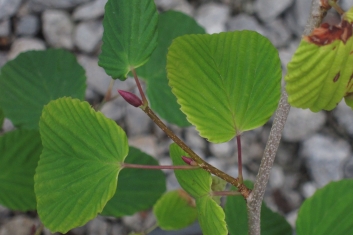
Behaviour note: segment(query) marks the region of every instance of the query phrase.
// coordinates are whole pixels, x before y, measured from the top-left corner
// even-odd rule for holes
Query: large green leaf
[[[0,203],[1,204],[13,210],[19,210],[23,211],[34,210],[36,209],[36,201],[34,193],[34,182],[33,178],[35,173],[35,169],[37,165],[42,148],[39,132],[38,131],[16,130],[5,134],[5,135],[0,138]]]
[[[225,207],[226,221],[231,235],[248,235],[248,223],[246,203],[242,197],[238,196],[229,196],[226,203]],[[265,203],[262,203],[261,212],[261,235],[292,235],[292,229],[291,227],[284,217],[268,208]],[[252,183],[246,182],[247,186],[251,188],[253,187]],[[232,187],[232,190],[235,190],[235,187]]]
[[[212,177],[209,173],[202,169],[197,169],[193,170],[174,170],[177,179],[182,188],[188,193],[195,198],[201,197],[207,195],[211,192]],[[186,163],[182,160],[181,156],[185,156],[188,157],[189,155],[178,146],[178,145],[174,143],[170,145],[170,155],[172,159],[174,165],[186,165]]]
[[[296,222],[296,231],[298,235],[308,235],[306,234],[325,235],[329,234],[342,235],[353,234],[353,191],[353,179],[343,180],[336,182],[332,182],[324,187],[316,191],[313,196],[305,201],[300,208],[297,221]]]
[[[194,222],[197,218],[197,214],[196,205],[194,199],[189,196],[185,191],[180,189],[181,190],[176,190],[168,192],[162,196],[154,206],[153,211],[155,215],[157,220],[158,226],[164,230],[176,230],[184,228],[188,226]]]
[[[255,32],[249,31],[238,31],[209,35],[190,35],[182,36],[173,41],[167,56],[167,71],[170,85],[182,110],[187,116],[188,120],[195,126],[202,136],[215,143],[228,141],[241,132],[261,126],[269,119],[277,107],[281,90],[281,66],[277,51],[268,39]]]
[[[303,37],[301,42],[291,61],[288,65],[288,72],[285,78],[286,83],[286,89],[289,95],[288,100],[292,106],[300,108],[310,108],[311,111],[316,112],[323,110],[333,110],[345,95],[347,104],[353,108],[352,96],[353,92],[353,58],[352,54],[353,48],[352,25],[353,17],[353,8],[351,8],[348,15],[344,15],[340,26],[331,26],[326,23],[315,29],[311,35]]]
[[[65,96],[70,96],[75,98],[84,99],[86,85],[85,82],[86,79],[84,69],[78,63],[74,55],[62,49],[51,49],[44,51],[31,51],[23,53],[3,66],[0,73],[0,104],[7,118],[11,119],[14,125],[21,128],[30,129],[38,129],[38,123],[43,107],[50,101]]]
[[[201,197],[196,199],[196,203],[198,212],[198,218],[200,225],[202,229],[203,235],[228,235],[227,225],[225,221],[225,214],[222,208],[218,205],[216,201],[213,200],[211,196],[207,195],[208,196]]]
[[[127,138],[124,131],[113,121],[105,117],[102,113],[94,111],[87,102],[82,102],[77,99],[68,98],[64,97],[53,101],[44,107],[39,126],[43,147],[35,176],[35,190],[38,213],[43,224],[53,232],[58,231],[65,233],[72,228],[81,226],[101,212],[106,204],[113,196],[116,190],[118,174],[121,169],[121,165],[128,153]]]
[[[105,7],[105,13],[103,23],[104,28],[102,52],[99,58],[99,65],[105,69],[106,73],[115,79],[118,78],[124,81],[131,68],[136,68],[146,63],[157,44],[157,33],[158,13],[153,0],[108,0],[108,1]]]
[[[166,190],[166,183],[165,174],[160,170],[154,170],[138,169],[126,168],[128,169],[123,169],[119,175],[118,184],[115,194],[111,200],[107,204],[104,208],[102,215],[120,217],[126,215],[131,215],[137,212],[151,208]],[[148,165],[158,165],[158,162],[152,157],[131,146],[128,155],[124,162],[126,163]]]
[[[147,80],[147,95],[150,101],[151,108],[157,112],[161,117],[171,123],[181,126],[189,126],[190,124],[186,119],[185,115],[180,110],[180,105],[176,103],[176,98],[172,93],[168,83],[166,71],[166,59],[168,48],[174,39],[182,35],[195,33],[200,34],[206,33],[202,27],[198,25],[194,19],[180,12],[169,11],[163,13],[159,16],[158,31],[159,36],[158,40],[158,44],[149,61],[137,70],[138,75]]]

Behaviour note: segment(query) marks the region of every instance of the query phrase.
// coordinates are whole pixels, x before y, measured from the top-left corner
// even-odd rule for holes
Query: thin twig
[[[290,108],[290,106],[287,101],[287,92],[283,90],[279,105],[276,112],[275,117],[267,143],[265,149],[262,159],[258,174],[255,183],[254,188],[247,201],[248,219],[249,231],[249,235],[260,235],[261,232],[260,227],[260,220],[261,206],[268,181],[271,169],[274,161],[281,137],[282,131],[288,115]],[[312,32],[314,28],[319,26],[328,9],[321,6],[321,0],[312,0],[312,4],[311,13],[308,20],[304,31],[304,35],[308,35]]]
[[[133,69],[131,69],[133,75],[135,80],[135,82],[137,86],[141,96],[142,101],[144,106],[147,106],[148,104],[148,102],[144,93],[141,85],[138,78],[136,71]]]

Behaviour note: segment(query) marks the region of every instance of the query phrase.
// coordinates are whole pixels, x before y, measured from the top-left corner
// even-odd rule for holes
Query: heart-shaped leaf
[[[298,235],[305,235],[309,234],[322,235],[330,234],[341,235],[353,234],[353,209],[353,179],[343,180],[337,182],[333,182],[316,191],[314,195],[305,201],[300,208],[297,221],[296,222],[296,231]]]
[[[178,230],[186,227],[192,224],[197,218],[197,212],[196,205],[194,199],[189,196],[185,191],[180,189],[178,190],[170,191],[163,195],[153,207],[153,211],[155,215],[157,220],[158,226],[164,230]]]
[[[186,119],[185,114],[180,111],[180,105],[176,102],[176,98],[174,94],[172,94],[170,86],[168,84],[166,69],[166,61],[168,49],[174,39],[185,34],[202,34],[206,31],[192,18],[182,13],[173,11],[169,11],[161,14],[160,13],[158,27],[158,34],[161,35],[158,39],[158,44],[149,61],[137,70],[138,75],[147,81],[147,94],[152,109],[158,113],[161,117],[171,123],[181,126],[189,126],[190,124]]]
[[[86,83],[85,70],[78,63],[74,55],[67,51],[60,49],[50,49],[45,51],[30,51],[23,53],[3,66],[0,73],[0,104],[7,118],[11,120],[15,126],[27,129],[38,129],[39,119],[44,105],[55,99],[65,96],[69,96],[83,100],[85,95]]]
[[[167,72],[170,85],[182,110],[187,116],[188,121],[195,125],[201,136],[215,143],[225,142],[244,131],[256,128],[264,124],[271,116],[277,107],[281,90],[281,66],[277,51],[267,38],[255,32],[249,31],[238,31],[209,35],[190,35],[182,36],[174,40],[169,50],[167,58]]]
[[[58,231],[65,233],[69,230],[83,225],[101,212],[106,204],[113,196],[116,190],[118,175],[125,158],[128,153],[128,147],[126,134],[115,122],[105,117],[102,113],[94,111],[87,102],[82,102],[77,99],[67,98],[61,98],[51,102],[44,107],[39,126],[43,147],[43,151],[40,158],[34,179],[38,213],[43,224],[53,232]]]
[[[116,191],[113,197],[104,208],[102,215],[118,217],[126,215],[131,215],[139,211],[146,210],[152,207],[165,191],[166,189],[166,183],[165,174],[160,170],[155,170],[137,169],[127,168],[120,172]],[[151,165],[158,165],[158,162],[152,157],[135,148],[131,147],[130,146],[128,155],[124,162],[132,164]]]
[[[125,80],[127,75],[132,68],[136,68],[146,63],[157,44],[157,33],[158,13],[155,4],[153,0],[108,0],[108,1],[105,7],[105,13],[103,23],[104,28],[102,52],[99,57],[99,65],[105,69],[106,73],[116,79]]]
[[[345,95],[347,104],[353,108],[352,96],[353,92],[353,52],[353,39],[352,35],[353,7],[343,17],[340,25],[334,26],[327,23],[322,24],[319,28],[314,29],[311,35],[303,37],[301,42],[291,61],[288,65],[288,72],[285,78],[288,96],[288,101],[292,106],[300,108],[309,108],[312,112],[317,112],[321,110],[333,110]]]
[[[33,178],[35,173],[35,169],[37,165],[42,149],[41,139],[38,131],[16,130],[5,134],[5,135],[0,138],[0,203],[1,204],[13,210],[27,211],[36,209],[36,201],[34,191],[34,182]]]

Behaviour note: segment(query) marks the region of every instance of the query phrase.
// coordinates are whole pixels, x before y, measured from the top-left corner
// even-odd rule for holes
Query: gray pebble
[[[344,166],[344,177],[347,178],[353,178],[353,156],[351,156],[345,161]]]
[[[29,36],[33,36],[37,34],[39,30],[39,18],[35,15],[25,15],[27,16],[20,17],[16,25],[16,34],[19,35]]]
[[[122,118],[125,114],[126,102],[122,99],[115,99],[106,103],[105,103],[101,109],[101,111],[106,117],[116,121]]]
[[[213,156],[220,158],[226,157],[227,158],[231,157],[234,150],[234,143],[230,142],[224,142],[226,143],[215,144],[211,143],[209,144],[210,152],[211,152]]]
[[[198,23],[207,30],[205,31],[210,34],[215,33],[226,31],[225,24],[227,22],[230,15],[230,10],[226,5],[214,3],[206,3],[197,9],[195,18]]]
[[[36,224],[35,220],[23,215],[19,215],[17,216],[12,218],[7,222],[6,223],[1,225],[0,231],[0,235],[29,235],[32,227],[35,223]]]
[[[26,51],[33,50],[45,50],[46,48],[45,44],[42,40],[35,38],[17,38],[12,44],[10,50],[8,54],[8,59],[10,60],[15,58],[19,54]]]
[[[341,139],[324,136],[317,134],[304,141],[302,146],[300,150],[300,155],[305,158],[307,168],[313,179],[318,187],[322,187],[331,181],[339,180],[343,178],[343,166],[344,162],[351,153],[350,150],[350,145],[345,141]]]
[[[276,48],[287,46],[289,44],[291,37],[291,33],[281,19],[277,19],[265,25],[266,29],[264,34],[272,43]]]
[[[12,16],[16,13],[17,9],[19,8],[22,1],[23,0],[1,0],[0,3],[0,20],[4,20],[2,19],[8,18]]]
[[[292,9],[295,22],[294,26],[293,31],[296,35],[300,37],[303,33],[304,29],[310,14],[311,8],[311,1],[305,0],[296,0],[293,7],[290,9],[291,11]]]
[[[77,25],[74,32],[74,40],[75,44],[82,52],[89,53],[93,52],[97,47],[101,41],[103,33],[103,26],[101,22],[95,21],[90,21],[88,22],[82,22]]]
[[[325,123],[326,117],[323,112],[315,113],[312,112],[308,109],[300,109],[292,107],[289,113],[285,127],[283,131],[283,138],[288,141],[293,141],[291,142],[300,141],[306,139],[321,129]]]
[[[352,108],[346,105],[345,101],[341,101],[334,110],[333,113],[338,122],[349,134],[349,135],[353,136],[353,113]]]
[[[346,11],[353,7],[353,0],[343,0],[339,1],[339,5],[343,8],[342,9]]]
[[[201,137],[200,136],[198,132],[195,128],[194,126],[191,126],[185,129],[185,140],[188,146],[193,149],[205,149],[206,145],[206,144],[205,140]]]
[[[132,137],[134,136],[138,136],[149,132],[151,126],[151,122],[152,122],[148,116],[139,108],[134,107],[130,105],[126,105],[126,113],[125,122],[127,126],[127,130],[128,136]]]
[[[262,20],[269,23],[272,21],[287,9],[293,2],[293,0],[257,0],[255,3],[255,11],[261,20]]]
[[[60,10],[45,10],[42,15],[43,27],[43,33],[46,40],[48,44],[54,47],[62,47],[68,49],[73,49],[73,42],[72,37],[74,26],[69,14],[67,12]]]
[[[29,0],[29,7],[31,10],[32,11],[36,12],[40,12],[46,9],[70,9],[80,4],[85,3],[92,1],[93,0]]]
[[[89,2],[85,4],[83,4],[77,7],[74,11],[72,16],[74,20],[89,20],[96,19],[104,15],[104,8],[107,1],[108,0],[94,0],[96,1]]]
[[[108,226],[107,222],[106,222],[99,216],[94,219],[88,222],[87,227],[87,235],[104,235],[108,234]]]
[[[7,18],[5,19],[0,20],[0,37],[9,37],[11,32],[11,23],[9,19]]]
[[[260,25],[256,19],[256,18],[253,17],[243,13],[237,15],[236,16],[231,18],[227,23],[227,28],[229,31],[242,30],[250,30],[255,31],[259,33],[264,35],[265,31],[265,29]]]
[[[274,165],[271,170],[269,182],[269,185],[273,188],[279,188],[283,186],[285,182],[284,183],[285,176],[284,178],[284,173],[282,168],[275,165]]]
[[[305,198],[309,198],[310,197],[314,194],[317,189],[317,188],[314,183],[310,182],[308,182],[304,183],[301,187],[301,190],[302,194]]]
[[[129,145],[137,148],[155,158],[162,157],[164,156],[156,156],[157,142],[153,135],[145,135],[139,134],[134,137],[129,137]],[[144,124],[140,123],[138,124],[136,124],[136,126],[140,126],[142,131],[144,131]],[[134,131],[133,129],[129,128],[129,126],[128,125],[127,129],[129,132]],[[149,123],[149,119],[148,118],[146,123],[150,124]],[[140,109],[136,108],[134,109],[136,109],[142,112]],[[130,133],[129,136],[131,136]]]

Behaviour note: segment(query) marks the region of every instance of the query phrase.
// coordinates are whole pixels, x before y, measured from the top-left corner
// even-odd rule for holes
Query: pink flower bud
[[[138,107],[142,105],[142,103],[141,99],[134,94],[133,93],[121,90],[118,90],[118,92],[124,99],[126,101],[130,104],[135,107]]]
[[[197,166],[198,164],[192,159],[188,157],[183,156],[181,157],[184,162],[189,165],[193,166]]]

